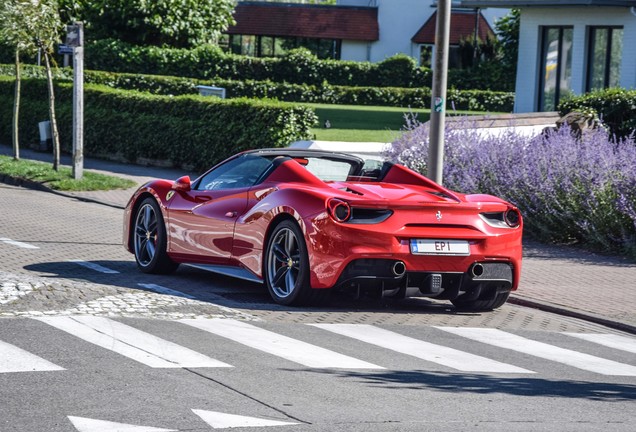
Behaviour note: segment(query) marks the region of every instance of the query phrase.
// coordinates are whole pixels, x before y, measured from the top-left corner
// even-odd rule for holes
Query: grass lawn
[[[319,118],[319,126],[310,129],[316,140],[333,141],[374,142],[392,142],[400,135],[405,123],[404,118],[405,114],[410,113],[415,114],[417,119],[422,122],[428,121],[430,117],[430,109],[416,109],[396,107],[364,106],[317,104],[305,104],[314,108]],[[459,111],[452,114],[478,114],[474,112]],[[331,124],[330,128],[323,127],[327,119]]]
[[[43,184],[52,189],[62,191],[89,191],[102,190],[125,189],[135,186],[135,182],[117,177],[100,174],[84,171],[82,180],[74,180],[71,169],[67,167],[60,167],[58,171],[53,170],[52,163],[46,163],[34,161],[24,160],[15,161],[12,157],[0,155],[0,175],[4,175],[19,179],[32,181]]]

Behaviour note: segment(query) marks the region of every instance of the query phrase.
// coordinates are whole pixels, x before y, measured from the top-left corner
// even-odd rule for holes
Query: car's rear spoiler
[[[381,180],[381,181],[386,183],[407,184],[421,186],[429,188],[441,194],[458,202],[462,201],[457,194],[447,189],[433,181],[422,175],[402,165],[397,164],[393,164]]]

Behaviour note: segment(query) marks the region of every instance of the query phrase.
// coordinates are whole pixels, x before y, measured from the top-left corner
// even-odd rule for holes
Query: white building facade
[[[405,54],[416,59],[419,63],[421,44],[412,40],[418,31],[435,13],[437,9],[437,0],[338,0],[336,4],[344,6],[377,7],[378,13],[379,40],[370,42],[343,40],[342,44],[341,59],[345,60],[379,62],[397,54]],[[474,10],[481,14],[480,19],[485,19],[490,27],[494,28],[495,21],[510,11],[497,8],[492,8],[485,10]],[[460,7],[460,3],[456,1],[451,4],[456,9]],[[469,9],[463,8],[464,11],[470,13]]]
[[[515,112],[554,111],[560,100],[572,95],[579,95],[594,90],[612,87],[636,89],[636,1],[592,0],[577,1],[573,0],[551,1],[536,0],[516,1],[465,1],[461,3],[469,6],[520,8],[520,24],[519,51],[515,93]]]

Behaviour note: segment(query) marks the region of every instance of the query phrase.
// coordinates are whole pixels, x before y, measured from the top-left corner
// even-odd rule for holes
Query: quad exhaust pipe
[[[391,269],[392,273],[396,276],[400,277],[404,275],[406,272],[406,267],[404,262],[402,261],[396,261],[393,265]]]
[[[471,273],[473,277],[474,278],[482,276],[484,273],[484,268],[482,264],[478,263],[477,263],[473,265],[471,269]]]

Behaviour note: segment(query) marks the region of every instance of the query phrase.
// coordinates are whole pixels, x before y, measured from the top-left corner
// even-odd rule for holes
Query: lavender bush
[[[524,215],[525,233],[541,241],[555,242],[580,243],[599,251],[630,256],[636,260],[636,145],[633,135],[623,139],[613,139],[603,128],[588,132],[579,138],[566,127],[540,136],[529,137],[512,130],[492,135],[480,134],[466,118],[460,122],[448,122],[445,133],[445,151],[444,184],[451,189],[465,193],[486,193],[498,196],[517,205]],[[405,165],[426,174],[429,138],[429,128],[408,117],[405,132],[392,146],[385,156],[394,161]]]

